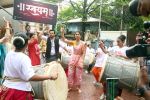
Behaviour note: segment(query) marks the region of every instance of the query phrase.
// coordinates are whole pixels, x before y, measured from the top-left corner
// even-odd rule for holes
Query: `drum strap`
[[[21,81],[28,82],[19,78],[16,78],[5,76],[4,77],[2,80],[2,85],[6,79],[7,80],[8,80],[12,82],[23,82]],[[31,92],[33,97],[35,96],[35,92],[34,92],[33,88],[31,88]],[[32,86],[31,85],[31,87],[32,87]]]
[[[2,83],[6,80],[8,80],[12,82],[18,82],[25,81],[26,83],[26,81],[19,78],[15,78],[6,76],[4,76]]]

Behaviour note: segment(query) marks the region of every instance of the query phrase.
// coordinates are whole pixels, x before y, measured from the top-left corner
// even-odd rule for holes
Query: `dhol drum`
[[[71,57],[72,56],[67,53],[62,53],[61,56],[61,63],[64,69],[65,68],[68,66],[68,65],[71,58]],[[85,55],[84,64],[85,67],[88,66],[93,63],[93,62],[95,58],[94,54],[90,53],[87,55]]]
[[[69,53],[63,52],[61,55],[61,65],[62,65],[64,69],[66,69],[69,63],[71,56],[72,55],[67,54]]]
[[[106,81],[106,78],[119,78],[119,86],[123,88],[125,88],[131,90],[136,88],[137,86],[137,85],[139,78],[140,66],[138,62],[135,63],[133,60],[125,59],[121,57],[119,57],[112,55],[114,56],[110,56],[106,55],[108,56],[104,59],[106,60],[104,61],[102,70],[100,74],[100,81]]]
[[[93,53],[87,53],[89,54],[85,55],[84,62],[84,66],[88,66],[94,62],[95,56]]]
[[[39,75],[51,75],[55,72],[57,71],[58,73],[58,78],[55,80],[49,80],[34,82],[32,80],[31,84],[35,95],[34,97],[35,99],[52,100],[66,100],[67,98],[68,91],[68,87],[67,78],[63,68],[62,68],[61,64],[57,63],[59,62],[54,61],[46,64],[35,66],[32,68],[34,69],[36,74]]]

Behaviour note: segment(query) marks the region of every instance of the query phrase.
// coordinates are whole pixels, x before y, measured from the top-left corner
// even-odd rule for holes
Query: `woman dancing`
[[[84,42],[82,40],[81,42],[81,37],[80,32],[76,32],[75,35],[75,40],[73,41],[74,40],[69,40],[64,37],[64,28],[61,28],[61,32],[62,40],[68,44],[73,46],[73,55],[72,53],[71,58],[68,65],[68,78],[69,90],[71,90],[73,88],[77,88],[78,92],[81,93],[81,91],[80,87],[82,79],[83,67],[83,63],[85,55],[86,50],[86,46]]]

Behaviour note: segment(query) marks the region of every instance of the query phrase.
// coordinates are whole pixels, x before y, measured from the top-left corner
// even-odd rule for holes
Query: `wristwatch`
[[[140,87],[139,86],[138,90],[140,94],[140,96],[144,96],[145,92],[149,90],[150,90],[150,87],[148,85],[144,85]]]

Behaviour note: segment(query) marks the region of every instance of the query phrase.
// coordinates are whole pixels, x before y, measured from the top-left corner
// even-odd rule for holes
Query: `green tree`
[[[130,1],[131,0],[115,0],[115,1],[110,3],[110,5],[103,6],[102,15],[102,19],[106,21],[111,24],[111,26],[110,30],[114,30],[118,31],[119,30],[132,30],[136,31],[141,30],[143,29],[142,24],[143,26],[143,19],[140,17],[138,17],[132,16],[129,10],[129,6],[128,5]],[[121,21],[122,23],[122,28],[121,25]]]
[[[62,21],[63,22],[69,20],[73,18],[78,18],[78,16],[81,16],[70,6],[66,8],[65,8],[60,12],[59,12],[58,16],[59,14],[58,19],[58,21]]]
[[[52,3],[58,3],[63,1],[65,0],[42,0],[40,1],[44,1]]]
[[[108,0],[103,0],[102,9],[102,20],[103,20],[109,23],[112,26],[108,29],[116,31],[121,30],[121,20],[122,22],[122,30],[128,30],[139,31],[143,30],[143,20],[150,20],[143,17],[138,17],[132,16],[129,10],[128,3],[129,5],[130,0],[114,0],[113,2]],[[99,10],[100,3],[99,5],[99,0],[90,1],[90,3],[88,0],[84,0],[84,2],[77,3],[70,0],[72,6],[69,7],[60,12],[58,19],[60,20],[64,20],[65,21],[74,18],[79,18],[79,17],[83,19],[83,21],[87,21],[86,20],[88,16],[100,18],[99,17],[100,8]],[[109,5],[108,3],[109,1]]]
[[[71,0],[70,1],[70,2],[74,10],[80,15],[77,16],[82,18],[82,34],[83,32],[82,39],[84,37],[85,27],[85,21],[87,21],[87,19],[91,12],[96,9],[99,5],[97,5],[97,2],[100,0],[84,0],[79,3],[75,2]],[[98,6],[94,8],[91,6],[94,5],[94,4]]]
[[[64,25],[66,21],[74,18],[78,18],[78,13],[76,13],[76,11],[70,6],[66,8],[65,8],[61,11],[59,12],[58,17],[57,27],[56,30],[58,34],[60,30],[61,25],[62,26],[66,26]]]

